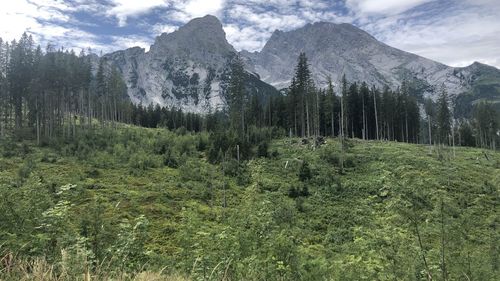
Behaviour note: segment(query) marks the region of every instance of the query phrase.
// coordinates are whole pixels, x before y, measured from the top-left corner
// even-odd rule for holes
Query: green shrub
[[[131,156],[129,162],[129,167],[130,167],[132,171],[145,171],[151,168],[156,168],[160,166],[158,162],[158,157],[151,155],[146,154],[144,151],[138,151]]]
[[[17,143],[13,141],[10,139],[7,140],[2,142],[2,156],[6,158],[10,158],[17,155],[18,147]]]
[[[40,161],[40,162],[45,163],[56,163],[58,158],[57,155],[50,153],[44,153],[41,158]]]
[[[268,151],[269,145],[267,141],[262,141],[258,146],[257,152],[257,156],[260,157],[268,157]]]
[[[356,158],[352,155],[346,155],[344,158],[344,168],[354,168],[356,165]]]
[[[303,161],[300,169],[298,175],[300,181],[304,182],[309,180],[313,177],[312,172],[307,161]]]
[[[292,198],[305,197],[309,196],[310,194],[308,188],[309,187],[305,184],[300,185],[302,186],[291,186],[288,191],[288,197]]]
[[[186,160],[183,164],[179,166],[179,174],[182,181],[200,181],[204,180],[205,176],[205,171],[202,167],[199,162],[191,160]]]
[[[116,165],[116,158],[113,157],[113,155],[106,152],[98,151],[96,151],[93,155],[92,160],[93,166],[96,168],[105,169],[113,167]]]
[[[175,144],[174,148],[177,153],[181,155],[185,154],[188,155],[192,155],[196,150],[196,142],[193,136],[189,135],[183,135],[185,136],[180,136],[175,140]]]
[[[27,159],[19,169],[18,172],[18,176],[21,181],[23,181],[27,179],[31,174],[36,167],[35,162],[30,158],[28,159]]]
[[[328,163],[337,167],[339,166],[340,160],[339,154],[332,148],[330,147],[326,147],[320,151],[320,158],[324,161]]]
[[[162,155],[163,163],[164,165],[171,168],[178,168],[181,163],[181,157],[171,149],[169,149]]]
[[[208,135],[205,133],[200,133],[196,135],[197,137],[196,142],[197,140],[196,147],[199,152],[204,151],[209,147],[209,142]]]
[[[101,174],[101,173],[98,169],[94,168],[87,170],[85,172],[86,177],[89,178],[96,178],[100,176]]]

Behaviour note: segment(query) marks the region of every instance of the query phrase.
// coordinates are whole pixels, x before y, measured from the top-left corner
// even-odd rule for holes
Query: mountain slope
[[[250,95],[257,95],[262,99],[270,95],[278,94],[277,89],[288,88],[300,52],[305,52],[309,60],[310,67],[314,80],[319,87],[325,87],[330,76],[336,85],[344,73],[349,81],[363,81],[381,88],[387,85],[395,90],[404,80],[408,81],[418,98],[425,96],[435,98],[443,85],[456,102],[457,113],[462,116],[470,114],[471,105],[485,99],[497,102],[500,98],[500,71],[493,67],[477,63],[461,68],[451,67],[386,45],[364,31],[350,24],[338,24],[319,22],[289,32],[275,31],[261,51],[252,53],[245,51],[240,52],[246,64],[247,90]],[[189,112],[206,113],[224,108],[227,104],[227,89],[230,78],[230,62],[238,52],[228,42],[220,21],[214,15],[194,19],[174,32],[158,36],[148,52],[137,47],[105,55],[106,59],[119,68],[127,84],[129,97],[134,103],[151,104],[180,108]]]
[[[275,31],[262,50],[254,53],[242,52],[254,69],[262,78],[266,82],[278,88],[287,87],[293,74],[299,52],[305,52],[308,58],[313,77],[317,85],[325,88],[329,75],[334,83],[338,83],[344,73],[349,81],[362,81],[381,87],[387,85],[393,88],[399,87],[404,79],[411,81],[414,86],[420,93],[434,96],[444,83],[449,93],[453,96],[476,89],[477,80],[483,80],[477,74],[484,71],[477,71],[478,68],[484,69],[485,65],[462,68],[454,68],[389,46],[379,41],[364,31],[350,24],[336,24],[324,22],[318,22],[289,32]],[[489,80],[500,81],[500,74],[495,72],[496,68],[489,69]],[[493,95],[499,97],[500,92],[496,89]]]
[[[115,130],[80,131],[78,138],[41,147],[32,141],[0,143],[0,159],[0,226],[2,253],[12,252],[14,256],[31,258],[47,255],[47,260],[61,265],[72,264],[74,280],[80,280],[86,263],[100,265],[109,275],[121,271],[151,270],[158,271],[168,265],[174,270],[195,280],[206,280],[207,272],[220,281],[230,274],[232,280],[426,280],[426,269],[417,235],[421,237],[431,276],[440,276],[442,244],[445,240],[446,268],[451,280],[462,280],[464,265],[470,265],[470,280],[498,280],[499,233],[498,228],[498,188],[500,184],[500,152],[463,147],[434,149],[432,154],[427,146],[403,143],[348,140],[342,157],[338,139],[327,139],[327,144],[313,150],[298,139],[277,139],[269,144],[273,157],[256,157],[240,164],[233,158],[223,164],[211,164],[207,158],[210,145],[202,147],[195,144],[209,136],[205,134],[177,134],[169,130],[118,126]],[[21,275],[9,278],[10,270],[0,270],[1,280],[23,280],[27,274],[24,268]],[[340,172],[339,157],[345,160],[344,172]],[[93,274],[92,280],[110,280],[110,276],[99,279]]]
[[[218,19],[212,16],[207,16],[193,20],[173,33],[165,33],[156,38],[155,42],[147,53],[142,48],[132,48],[104,56],[119,68],[127,85],[130,98],[134,103],[151,104],[180,108],[189,112],[205,113],[221,109],[226,106],[227,87],[230,79],[230,62],[237,53],[227,41],[221,24]],[[262,98],[268,95],[277,94],[276,89],[260,81],[258,77],[248,72],[246,88],[251,95],[258,95]]]

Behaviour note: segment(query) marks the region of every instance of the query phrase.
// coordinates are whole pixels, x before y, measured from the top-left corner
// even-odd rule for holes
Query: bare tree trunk
[[[406,105],[405,103],[405,120],[406,136],[406,142],[409,143],[409,138],[408,123],[408,117]]]
[[[432,152],[432,140],[431,123],[431,118],[429,114],[428,117],[428,128],[429,142],[430,152]]]
[[[39,109],[38,97],[37,95],[36,102],[36,123],[37,141],[37,145],[40,146],[40,130]]]
[[[320,135],[320,122],[319,105],[319,91],[316,90],[316,124],[317,122],[316,126],[317,130],[316,134],[317,136]]]
[[[332,137],[336,136],[335,135],[335,131],[334,116],[334,112],[332,108],[331,119],[331,125]]]
[[[340,129],[340,134],[342,138],[344,135],[344,110],[343,101],[343,97],[341,97],[341,108]]]
[[[311,137],[310,136],[310,127],[309,110],[308,99],[306,95],[306,117],[307,133],[307,138]]]
[[[379,140],[379,131],[378,120],[377,107],[376,98],[376,94],[375,92],[373,93],[374,99],[374,111],[375,115],[376,131],[376,139]]]
[[[432,276],[426,259],[425,253],[422,242],[420,234],[418,227],[418,223],[417,225],[416,221],[413,221],[415,229],[417,236],[418,241],[421,253],[421,256],[425,267],[427,272],[427,280],[430,281],[432,280]]]
[[[365,108],[364,93],[362,96],[362,108],[363,126],[362,139],[365,140],[366,138],[366,119]]]
[[[451,129],[452,137],[452,143],[453,151],[453,155],[454,159],[456,157],[455,144],[455,140],[454,129],[455,131],[454,124],[455,123],[453,120],[453,124]]]
[[[443,200],[441,197],[441,211],[440,209],[441,215],[441,266],[443,281],[446,281],[447,279],[447,275],[445,257],[445,239],[444,220],[443,204]]]

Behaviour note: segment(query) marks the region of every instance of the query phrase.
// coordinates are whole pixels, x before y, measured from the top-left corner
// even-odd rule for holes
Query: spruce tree
[[[237,132],[240,137],[243,137],[245,133],[245,105],[247,97],[246,96],[244,83],[245,79],[244,67],[243,62],[240,56],[238,54],[233,60],[231,64],[231,78],[229,88],[229,106],[231,127]]]
[[[292,84],[290,88],[291,93],[293,98],[297,100],[298,111],[297,109],[294,111],[298,112],[300,125],[300,137],[310,136],[311,132],[312,118],[311,120],[314,103],[314,84],[312,81],[311,75],[305,53],[300,53],[295,71],[295,75],[292,79]],[[295,104],[291,105],[294,106]]]
[[[438,132],[439,140],[441,144],[445,144],[451,131],[451,115],[448,102],[448,96],[446,90],[443,85],[443,87],[437,102],[438,109],[437,118],[438,128]]]

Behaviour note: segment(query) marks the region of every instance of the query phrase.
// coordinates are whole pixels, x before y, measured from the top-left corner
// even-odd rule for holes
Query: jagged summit
[[[261,51],[252,54],[242,53],[250,62],[262,80],[278,88],[284,88],[289,86],[298,55],[303,51],[307,55],[314,80],[318,86],[325,87],[329,77],[337,84],[344,73],[349,81],[364,81],[369,84],[381,87],[385,85],[395,88],[399,86],[403,80],[409,80],[416,81],[415,85],[422,91],[430,95],[436,90],[436,86],[444,83],[454,95],[468,88],[459,77],[453,76],[453,68],[437,62],[391,47],[379,41],[373,36],[353,25],[344,23],[338,24],[326,22],[316,22],[292,31],[275,31]]]
[[[164,33],[156,38],[155,42],[151,47],[151,52],[158,55],[173,56],[188,56],[200,60],[207,59],[212,63],[216,63],[221,59],[220,56],[224,57],[236,52],[234,48],[227,42],[225,33],[221,23],[215,16],[208,15],[201,18],[197,18],[192,20],[172,33]]]
[[[230,77],[230,62],[238,52],[227,42],[221,22],[214,16],[208,15],[201,18],[197,18],[192,20],[172,33],[164,33],[157,37],[149,52],[140,51],[135,48],[110,54],[111,61],[120,69],[128,88],[128,93],[132,101],[146,105],[151,104],[180,108],[184,111],[202,113],[223,109],[226,105],[227,87]],[[247,81],[247,90],[251,93],[261,97],[277,93],[276,89],[259,80],[257,75],[249,75]]]
[[[344,73],[349,81],[363,81],[381,88],[386,85],[395,89],[405,80],[410,82],[413,88],[424,95],[434,97],[444,83],[452,97],[470,91],[484,97],[481,91],[494,91],[493,96],[500,95],[500,71],[493,67],[477,63],[461,68],[452,67],[388,46],[354,25],[345,23],[315,22],[291,31],[275,30],[261,51],[257,52],[241,51],[249,76],[248,75],[250,93],[264,96],[277,90],[267,84],[279,89],[288,87],[300,53],[305,52],[308,58],[313,79],[319,87],[325,87],[330,76],[334,83],[338,83]],[[140,48],[134,48],[106,55],[121,70],[127,84],[130,98],[137,103],[179,107],[186,111],[205,112],[226,107],[227,84],[230,77],[229,62],[238,53],[227,40],[222,23],[214,16],[208,15],[192,20],[172,33],[164,33],[157,37],[149,52],[145,52]]]

